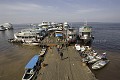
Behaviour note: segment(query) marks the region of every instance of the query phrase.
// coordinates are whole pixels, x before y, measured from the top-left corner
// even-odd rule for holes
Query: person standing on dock
[[[62,61],[63,59],[63,52],[60,52],[60,55]]]
[[[57,44],[57,51],[59,55],[60,48],[59,44],[58,46]]]
[[[58,47],[57,49],[58,55],[60,50]]]

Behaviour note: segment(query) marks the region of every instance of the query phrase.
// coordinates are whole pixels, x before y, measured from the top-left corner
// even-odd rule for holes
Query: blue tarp
[[[29,69],[33,68],[36,64],[39,58],[38,54],[37,56],[36,54],[28,63],[25,67],[25,69]]]
[[[59,37],[64,36],[61,34],[57,34],[54,36]]]

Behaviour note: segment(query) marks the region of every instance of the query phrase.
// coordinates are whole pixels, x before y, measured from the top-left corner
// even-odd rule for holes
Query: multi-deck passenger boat
[[[67,35],[66,33],[68,43],[72,43],[76,42],[77,37],[77,33],[76,29],[72,28],[68,28],[66,31]]]
[[[63,27],[65,30],[71,27],[69,25],[68,23],[69,22],[65,22],[63,23]]]
[[[52,27],[51,22],[48,22],[44,21],[40,24],[38,24],[38,26],[46,30],[51,27]]]
[[[0,31],[5,31],[5,29],[1,24],[0,27]]]
[[[81,42],[81,44],[82,42],[84,46],[85,45],[91,43],[94,37],[92,35],[92,27],[87,25],[85,25],[80,28],[79,29],[79,38]]]
[[[14,40],[19,41],[21,41],[25,44],[32,44],[32,43],[36,45],[38,43],[45,37],[46,33],[46,31],[44,29],[40,28],[36,28],[32,29],[24,29],[19,32],[15,33],[14,36]]]
[[[13,29],[13,25],[10,23],[5,23],[1,25],[6,29],[4,30],[8,30]]]

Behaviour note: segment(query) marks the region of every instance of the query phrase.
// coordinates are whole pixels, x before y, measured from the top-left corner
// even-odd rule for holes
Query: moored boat
[[[25,72],[22,78],[22,80],[32,80],[32,79],[36,77],[34,76],[37,76],[38,71],[40,67],[41,61],[40,63],[39,55],[35,55],[28,63],[25,67]]]
[[[75,49],[78,51],[82,50],[81,49],[80,44],[75,44]]]
[[[1,24],[0,27],[0,31],[5,31],[5,29]]]
[[[8,30],[13,29],[13,25],[10,23],[5,23],[3,24],[2,24],[5,29]]]
[[[96,54],[98,53],[94,52],[95,55],[93,55],[94,57],[87,62],[89,63],[93,63],[97,62],[97,61],[102,59],[104,57],[100,54]]]
[[[108,65],[109,60],[100,60],[98,61],[92,65],[92,69],[100,69],[106,65],[107,63]]]
[[[37,25],[47,31],[48,28],[52,27],[51,22],[44,21],[40,24]]]
[[[40,52],[39,55],[39,56],[43,57],[45,55],[47,48],[45,47],[43,47]]]
[[[34,28],[32,29],[24,29],[19,32],[18,32],[14,34],[14,40],[17,41],[22,41],[23,43],[29,45],[27,44],[34,45],[39,45],[39,43],[42,39],[43,41],[43,39],[46,35],[47,34],[45,30],[41,28]]]
[[[66,36],[68,43],[75,43],[77,39],[77,30],[73,28],[68,28],[66,31]]]
[[[87,25],[88,24],[85,25],[80,28],[79,29],[79,37],[78,37],[80,44],[84,45],[89,46],[91,45],[92,41],[94,38],[92,35],[92,27]]]
[[[97,58],[92,58],[92,59],[87,62],[90,63],[95,63],[97,61],[101,59]]]

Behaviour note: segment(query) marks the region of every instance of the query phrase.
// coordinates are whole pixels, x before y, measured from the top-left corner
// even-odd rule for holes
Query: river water
[[[39,52],[40,48],[36,46],[26,46],[19,44],[13,44],[8,42],[8,39],[13,38],[14,33],[20,31],[22,29],[26,28],[30,28],[30,26],[25,24],[14,24],[14,30],[12,30],[0,31],[0,80],[21,80],[22,76],[24,72],[24,67],[28,61],[29,61],[31,57]],[[98,70],[97,71],[93,70],[92,71],[99,80],[120,80],[120,75],[119,77],[120,71],[120,23],[88,23],[89,26],[90,24],[93,28],[93,34],[95,38],[92,45],[93,47],[98,53],[107,52],[107,56],[110,61],[111,62],[102,69]],[[79,28],[77,27],[79,27],[83,25],[83,23],[71,23],[71,26]]]

